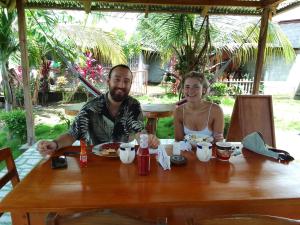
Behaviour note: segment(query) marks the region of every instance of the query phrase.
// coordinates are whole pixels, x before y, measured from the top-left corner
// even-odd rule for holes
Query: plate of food
[[[213,142],[213,137],[202,135],[201,136],[192,134],[188,134],[186,135],[185,135],[184,139],[192,145],[195,146],[198,144],[196,143],[203,142],[209,142],[209,143]]]
[[[94,146],[92,152],[93,150],[93,153],[100,156],[109,157],[119,157],[118,152],[118,150],[121,144],[121,142],[107,142],[105,143],[104,143]]]

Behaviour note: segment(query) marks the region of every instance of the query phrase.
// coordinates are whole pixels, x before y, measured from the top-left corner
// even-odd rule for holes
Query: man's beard
[[[121,102],[125,100],[128,96],[129,92],[126,91],[126,89],[116,88],[109,88],[109,91],[111,96],[113,100],[117,102]],[[116,92],[119,90],[122,90],[123,93],[121,94]]]

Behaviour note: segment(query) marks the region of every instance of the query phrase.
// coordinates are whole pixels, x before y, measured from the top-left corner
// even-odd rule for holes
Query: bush
[[[214,96],[208,95],[210,96],[206,96],[205,99],[210,102],[217,104],[221,104],[222,99],[223,98],[218,96]]]
[[[1,111],[0,114],[0,121],[4,122],[4,123],[8,130],[10,135],[14,136],[22,140],[22,141],[26,141],[27,132],[26,123],[26,118],[25,111],[20,109],[16,109],[18,110],[13,110],[8,112],[4,111]]]
[[[228,131],[231,119],[231,116],[229,115],[225,115],[224,118],[224,138],[226,138]]]
[[[223,83],[215,82],[217,83],[213,83],[211,86],[211,92],[214,94],[212,95],[219,96],[225,96],[227,92],[227,85]]]

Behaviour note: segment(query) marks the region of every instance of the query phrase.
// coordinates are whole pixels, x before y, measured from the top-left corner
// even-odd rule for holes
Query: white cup
[[[127,164],[132,163],[134,159],[136,154],[135,151],[134,145],[129,143],[123,143],[120,145],[119,152],[119,156],[122,163]]]
[[[197,143],[197,149],[196,153],[197,157],[200,161],[205,162],[209,161],[212,156],[212,144],[207,142],[199,142],[201,143]]]
[[[181,143],[180,142],[176,142],[176,140],[173,144],[173,155],[181,155]]]

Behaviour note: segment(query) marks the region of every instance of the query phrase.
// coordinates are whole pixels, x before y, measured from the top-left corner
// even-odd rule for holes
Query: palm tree
[[[8,112],[12,109],[13,99],[13,93],[9,78],[8,72],[9,64],[9,59],[12,53],[16,52],[20,46],[16,40],[17,34],[15,29],[14,31],[14,23],[16,22],[17,16],[16,10],[8,11],[4,8],[0,8],[0,63],[2,79],[2,85],[5,98],[5,108]]]
[[[251,59],[255,59],[257,52],[257,47],[259,32],[259,27],[257,21],[251,20],[242,21],[232,17],[212,17],[205,16],[204,18],[198,15],[176,14],[152,14],[147,18],[142,18],[138,28],[143,38],[144,45],[149,46],[153,49],[159,52],[166,61],[170,59],[173,54],[177,59],[176,69],[179,75],[180,80],[187,71],[195,70],[204,72],[212,67],[212,57],[218,58],[222,60],[223,55],[227,54],[230,59],[226,65],[232,62],[238,66],[246,62]],[[295,53],[288,40],[276,24],[270,23],[268,30],[266,53],[265,58],[272,55],[283,55],[288,62],[295,58]],[[240,25],[236,23],[240,21]]]

